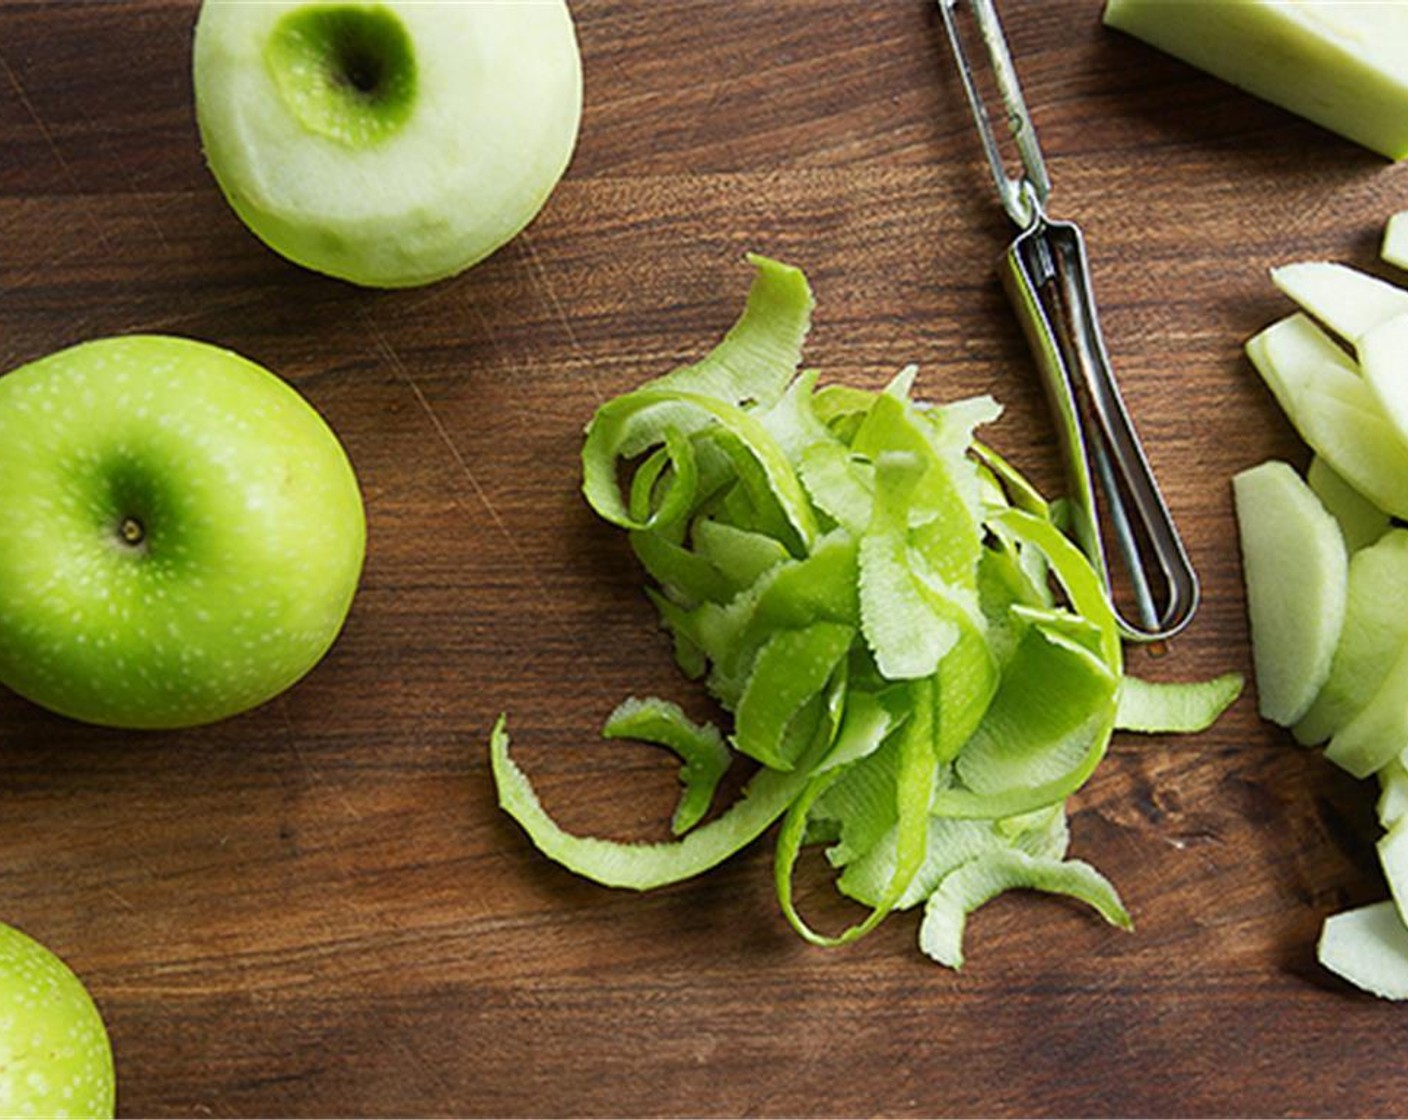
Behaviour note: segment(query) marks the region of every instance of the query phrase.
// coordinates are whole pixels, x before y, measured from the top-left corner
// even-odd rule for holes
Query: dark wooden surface
[[[642,897],[585,885],[541,858],[495,806],[485,742],[496,713],[509,711],[523,763],[570,826],[625,837],[657,835],[673,796],[670,762],[647,749],[597,741],[599,722],[624,695],[660,693],[698,707],[698,691],[675,673],[621,536],[595,522],[577,495],[580,428],[598,402],[705,350],[738,312],[749,277],[741,254],[756,249],[805,267],[820,301],[808,358],[830,378],[875,387],[912,360],[931,398],[991,391],[1009,407],[990,441],[1049,484],[1055,462],[1041,398],[991,267],[1010,233],[992,198],[932,5],[916,2],[581,0],[575,7],[587,81],[582,138],[568,176],[529,232],[464,277],[415,292],[368,293],[300,271],[263,249],[228,210],[201,163],[188,79],[192,2],[0,3],[0,368],[110,332],[173,331],[233,347],[288,377],[343,438],[364,485],[371,537],[365,579],[344,634],[325,662],[292,692],[252,714],[190,733],[136,735],[77,726],[0,695],[0,914],[63,953],[103,1007],[117,1054],[120,1112],[130,1115],[501,1114],[1401,1114],[1408,1105],[1408,1010],[1361,996],[1317,968],[1312,948],[1324,915],[1386,894],[1374,860],[1373,794],[1259,721],[1249,695],[1209,734],[1178,739],[1122,737],[1073,808],[1073,851],[1111,874],[1138,921],[1129,936],[1051,898],[1004,896],[972,920],[967,970],[955,976],[919,955],[913,913],[842,951],[806,947],[778,916],[766,842],[699,881]],[[1250,667],[1228,480],[1238,468],[1302,451],[1239,351],[1245,337],[1285,309],[1264,275],[1273,262],[1323,256],[1373,267],[1381,221],[1408,202],[1408,178],[1372,155],[1100,27],[1094,0],[1009,0],[1003,11],[1056,183],[1053,212],[1080,219],[1091,241],[1098,294],[1126,393],[1205,583],[1201,614],[1164,660],[1131,657],[1139,672],[1183,679]],[[806,868],[801,897],[819,922],[842,920],[820,866]]]

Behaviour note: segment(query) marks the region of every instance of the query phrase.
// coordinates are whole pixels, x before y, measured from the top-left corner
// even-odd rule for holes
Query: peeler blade
[[[1084,238],[1075,223],[1048,219],[1045,208],[1051,184],[993,0],[968,0],[987,54],[1007,125],[1020,157],[1021,174],[1009,174],[957,22],[959,0],[937,0],[983,148],[1003,207],[1021,231],[999,265],[1003,283],[1035,357],[1057,427],[1073,514],[1072,534],[1102,578],[1111,607],[1126,639],[1155,644],[1171,638],[1191,621],[1199,600],[1198,580],[1118,388],[1098,320]],[[1118,601],[1106,556],[1106,536],[1114,542],[1134,609],[1134,618]]]

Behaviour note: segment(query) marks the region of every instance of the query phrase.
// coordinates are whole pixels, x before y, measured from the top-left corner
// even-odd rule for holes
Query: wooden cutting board
[[[1007,895],[973,917],[964,972],[946,972],[919,954],[912,912],[845,950],[809,948],[783,922],[773,897],[769,840],[698,881],[643,896],[583,884],[538,855],[495,804],[485,745],[495,715],[508,711],[523,763],[567,825],[621,837],[657,836],[673,798],[672,762],[647,749],[598,741],[600,721],[626,695],[659,693],[699,709],[699,689],[676,674],[622,535],[595,522],[578,495],[580,430],[597,403],[708,349],[741,308],[754,249],[805,267],[819,302],[807,359],[829,378],[876,388],[909,361],[934,400],[990,391],[1008,407],[989,441],[1050,487],[1057,478],[1051,431],[1026,352],[991,269],[1011,233],[995,204],[932,3],[814,0],[580,0],[574,6],[586,70],[586,118],[570,173],[528,232],[465,276],[414,292],[366,292],[298,270],[263,248],[231,214],[201,162],[190,101],[191,0],[0,4],[0,368],[112,332],[175,332],[236,348],[290,379],[345,441],[365,490],[371,540],[365,578],[345,632],[323,664],[292,692],[252,714],[188,733],[127,734],[75,725],[0,695],[0,915],[60,951],[89,983],[111,1026],[124,1115],[1112,1115],[1401,1113],[1408,1105],[1408,1010],[1357,994],[1315,965],[1314,942],[1326,914],[1386,895],[1374,858],[1373,792],[1258,720],[1250,693],[1209,734],[1175,738],[1123,736],[1072,808],[1073,853],[1109,873],[1137,919],[1132,936],[1050,897]],[[1405,174],[1366,152],[1100,26],[1098,2],[1007,1],[1003,14],[1056,184],[1051,209],[1087,229],[1104,321],[1127,397],[1204,583],[1201,613],[1164,659],[1132,653],[1134,671],[1172,680],[1250,669],[1229,478],[1268,456],[1307,457],[1241,354],[1242,340],[1287,309],[1265,278],[1270,264],[1317,256],[1373,268],[1382,220],[1408,203]],[[845,920],[820,864],[802,870],[801,900],[819,924]]]

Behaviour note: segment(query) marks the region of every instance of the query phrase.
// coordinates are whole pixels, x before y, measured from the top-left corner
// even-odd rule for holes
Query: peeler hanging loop
[[[992,0],[969,0],[1021,163],[1021,174],[1009,173],[963,45],[956,15],[959,0],[937,0],[1003,208],[1021,231],[1001,259],[1001,279],[1034,354],[1052,410],[1063,455],[1074,538],[1100,575],[1122,633],[1135,642],[1161,642],[1183,629],[1195,613],[1199,594],[1198,581],[1118,389],[1098,321],[1084,239],[1075,223],[1050,220],[1045,209],[1051,185]],[[1119,554],[1135,617],[1131,619],[1116,592],[1106,560],[1105,541],[1108,534]]]

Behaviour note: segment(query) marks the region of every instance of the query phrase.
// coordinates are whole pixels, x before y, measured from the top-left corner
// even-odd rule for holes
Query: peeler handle
[[[1054,415],[1065,462],[1075,538],[1104,581],[1118,623],[1127,639],[1156,643],[1173,636],[1187,624],[1197,607],[1198,581],[1119,392],[1098,324],[1084,240],[1076,224],[1048,220],[1039,209],[1027,229],[1010,245],[1001,269],[1003,281],[1036,359]],[[1132,621],[1117,603],[1105,556],[1102,512],[1121,560],[1138,617]]]

